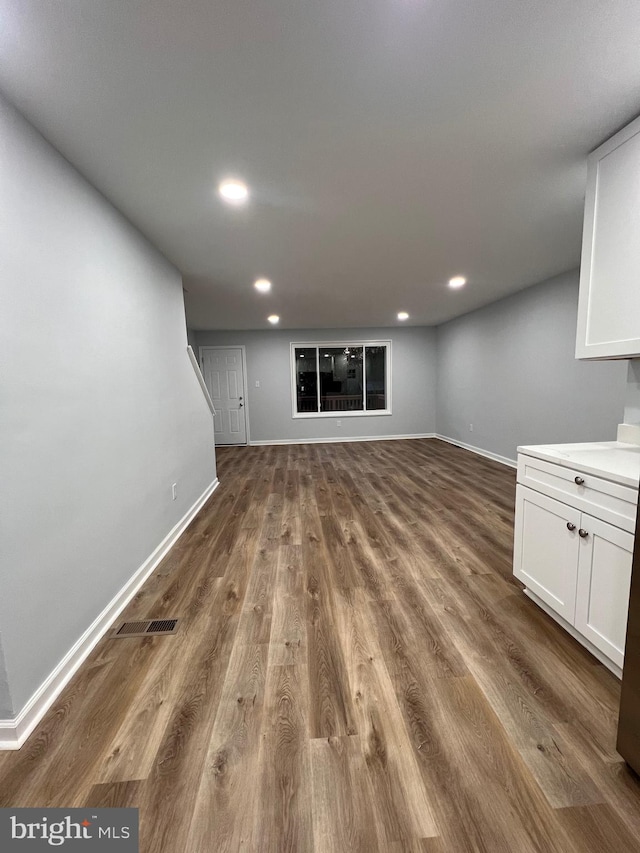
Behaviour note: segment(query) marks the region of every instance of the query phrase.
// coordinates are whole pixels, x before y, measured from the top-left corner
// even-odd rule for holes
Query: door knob
[[[579,532],[579,536],[582,538],[586,538],[588,536],[588,532],[585,530],[581,528],[580,528],[578,532]]]
[[[574,478],[574,482],[579,486],[584,485],[584,478],[577,476]]]
[[[568,530],[571,531],[575,530],[576,526],[576,525],[568,521],[566,525]]]
[[[243,403],[239,403],[239,408],[242,408],[243,407]]]

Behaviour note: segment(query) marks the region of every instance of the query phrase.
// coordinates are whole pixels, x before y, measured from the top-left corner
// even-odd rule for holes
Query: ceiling
[[[640,112],[640,4],[635,0],[320,0],[0,0],[0,88],[54,145],[166,254],[183,273],[189,325],[197,329],[267,328],[267,314],[279,313],[282,327],[394,326],[399,309],[410,312],[409,325],[437,324],[579,264],[586,154]],[[216,194],[218,179],[230,174],[244,178],[253,193],[246,208],[227,207]],[[273,280],[272,293],[259,296],[251,286],[259,275]],[[445,282],[459,273],[469,278],[466,288],[452,292]]]

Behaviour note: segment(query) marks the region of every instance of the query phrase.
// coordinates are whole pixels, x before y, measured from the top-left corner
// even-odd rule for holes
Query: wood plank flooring
[[[102,641],[20,752],[0,754],[0,806],[139,806],[143,853],[287,853],[411,853],[529,853],[640,853],[640,781],[614,751],[620,686],[614,677],[523,595],[511,572],[515,471],[439,441],[428,440],[218,449],[220,487],[125,612],[126,619],[180,616],[183,624],[177,636]]]

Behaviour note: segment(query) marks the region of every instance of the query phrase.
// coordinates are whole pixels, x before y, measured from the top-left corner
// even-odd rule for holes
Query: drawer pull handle
[[[574,478],[574,482],[579,486],[584,485],[584,478],[580,477],[581,476],[577,476]]]
[[[578,532],[580,537],[582,538],[586,538],[588,536],[588,532],[585,530],[581,528],[580,528]]]
[[[570,522],[567,522],[566,526],[569,531],[573,531],[576,529],[576,525]]]

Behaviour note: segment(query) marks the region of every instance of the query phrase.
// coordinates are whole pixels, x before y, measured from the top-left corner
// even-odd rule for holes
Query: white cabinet
[[[618,666],[623,667],[624,651],[634,540],[633,535],[595,518],[583,514],[580,527],[586,535],[580,542],[574,627]]]
[[[576,349],[576,357],[586,359],[640,357],[640,217],[640,118],[636,120],[594,151],[589,157],[583,235]]]
[[[516,523],[514,541],[514,575],[551,608],[570,623],[574,621],[577,581],[578,551],[578,534],[581,512],[518,484],[516,495]]]
[[[624,658],[624,648],[634,541],[633,530],[637,501],[637,490],[570,467],[519,454],[514,539],[514,575],[525,585],[527,594],[556,619],[614,672],[620,676]]]

